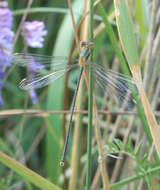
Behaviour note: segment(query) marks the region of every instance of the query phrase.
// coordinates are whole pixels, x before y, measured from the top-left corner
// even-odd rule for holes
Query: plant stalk
[[[89,114],[88,131],[88,136],[87,153],[87,169],[86,186],[86,190],[90,190],[91,178],[91,149],[92,133],[92,119],[93,103],[93,86],[92,75],[91,66],[89,69],[89,90],[88,107]],[[92,41],[93,41],[93,0],[90,0],[90,15],[89,32],[89,40]],[[91,47],[90,52],[90,61],[92,64],[93,60],[93,50]]]

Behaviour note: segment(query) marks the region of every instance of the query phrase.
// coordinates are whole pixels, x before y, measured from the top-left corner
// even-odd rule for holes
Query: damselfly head
[[[90,55],[90,48],[94,48],[94,43],[92,42],[81,41],[80,46],[81,47],[80,58],[84,59],[84,61],[88,60],[88,59]]]
[[[85,41],[81,41],[80,43],[80,47],[82,48],[91,49],[89,48],[93,49],[94,47],[94,42]]]

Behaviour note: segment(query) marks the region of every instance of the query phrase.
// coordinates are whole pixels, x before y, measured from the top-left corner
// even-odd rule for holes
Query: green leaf
[[[126,2],[125,0],[114,0],[115,7],[116,17],[118,28],[119,35],[121,42],[122,47],[126,57],[129,65],[131,69],[134,66],[132,65],[138,64],[139,60],[138,47],[137,49],[136,39],[131,21],[127,7]]]
[[[120,63],[120,65],[122,69],[125,74],[129,74],[129,72],[128,68],[126,64],[126,62],[124,58],[121,50],[119,46],[117,37],[116,36],[110,23],[109,23],[107,15],[103,6],[101,2],[98,4],[98,8],[99,14],[100,14],[105,25],[105,29],[106,33],[108,36],[110,40],[115,52]]]
[[[0,153],[0,162],[14,171],[26,180],[27,180],[33,184],[41,189],[46,190],[61,190],[60,188],[56,186],[52,183],[47,180],[31,170],[21,164],[15,160],[5,154],[1,152]]]
[[[115,9],[116,15],[116,21],[118,29],[119,36],[123,50],[127,59],[130,68],[132,71],[133,66],[136,64],[138,64],[139,60],[138,47],[137,49],[136,39],[131,21],[126,3],[126,1],[124,0],[114,0]],[[151,145],[152,141],[151,135],[150,133],[142,107],[140,103],[139,102],[138,98],[134,95],[135,100],[136,98],[138,113],[139,115],[143,124],[144,129],[147,137]]]
[[[149,11],[148,10],[149,4],[145,1],[147,0],[136,0],[135,2],[136,18],[138,26],[138,30],[140,38],[141,46],[142,47],[144,46],[144,42],[146,41],[148,31],[147,16],[149,16],[149,12],[148,14],[144,14]],[[146,5],[147,3],[147,7]]]
[[[143,142],[139,143],[135,150],[135,155],[138,159],[138,155],[140,154],[141,146],[142,148],[142,143]]]

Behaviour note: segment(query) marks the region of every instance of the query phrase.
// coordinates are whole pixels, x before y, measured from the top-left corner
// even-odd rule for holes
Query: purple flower
[[[39,70],[43,68],[43,65],[39,64],[40,63],[35,62],[34,58],[31,56],[29,60],[29,66],[28,64],[29,73],[30,75],[28,76],[32,79],[34,79],[35,75],[35,73],[38,69]],[[33,104],[37,104],[38,102],[38,98],[36,93],[34,89],[31,89],[30,92],[29,92],[32,99]]]
[[[1,3],[0,1],[0,27],[1,29],[6,28],[11,29],[12,27],[12,22],[13,20],[12,13],[8,8],[8,3],[6,1],[2,1]]]
[[[12,16],[12,12],[8,9],[8,3],[6,1],[2,1],[1,3],[0,1],[0,63],[1,69],[5,67],[10,65],[11,61],[10,55],[11,55],[13,47],[13,42],[14,34],[11,30],[13,18]]]
[[[43,47],[43,44],[44,38],[47,34],[47,31],[45,30],[45,26],[43,22],[38,21],[35,21],[31,22],[25,22],[24,25],[22,32],[22,34],[27,45],[27,46],[35,48],[39,48]]]
[[[40,64],[37,62],[35,60],[33,56],[30,56],[29,59],[29,69],[30,73],[35,73],[35,72],[44,68],[44,65]]]
[[[43,44],[44,38],[47,34],[47,31],[45,30],[45,26],[43,22],[39,21],[34,21],[32,22],[25,22],[22,31],[22,35],[27,46],[30,47],[35,48],[39,48],[43,47]],[[32,79],[34,79],[35,73],[35,72],[43,67],[42,65],[36,62],[35,61],[33,57],[31,57],[29,61],[29,65],[28,66],[31,80]],[[38,101],[37,95],[33,88],[30,91],[30,95],[32,99],[33,104],[36,104]]]
[[[2,86],[2,82],[5,76],[5,71],[6,67],[10,66],[11,61],[11,57],[13,46],[13,42],[14,34],[11,30],[13,18],[12,16],[12,12],[8,9],[8,4],[6,1],[2,1],[1,3],[0,1],[0,106],[4,105],[3,104],[3,100],[1,94]]]
[[[5,76],[5,72],[2,70],[0,70],[0,106],[3,106],[3,102],[2,93],[1,88],[2,90],[2,82]]]
[[[10,66],[11,60],[11,56],[13,48],[13,42],[14,34],[10,29],[6,28],[2,28],[0,31],[0,65],[1,69],[3,68],[7,68],[5,67]]]
[[[30,95],[32,99],[33,104],[37,104],[38,102],[38,98],[36,93],[35,90],[31,89],[30,91]]]

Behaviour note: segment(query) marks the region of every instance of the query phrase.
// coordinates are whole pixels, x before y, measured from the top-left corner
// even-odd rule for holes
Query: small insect
[[[70,117],[68,130],[64,147],[60,163],[63,167],[65,158],[67,152],[68,142],[72,124],[72,119],[75,107],[75,104],[80,82],[85,65],[86,68],[90,67],[93,73],[93,78],[95,82],[104,92],[104,93],[109,92],[111,95],[116,97],[120,101],[124,101],[127,95],[129,95],[128,101],[129,105],[133,101],[131,97],[131,93],[136,90],[135,84],[131,78],[127,76],[108,69],[106,73],[103,68],[99,65],[94,63],[89,63],[88,59],[90,55],[90,50],[93,46],[93,42],[82,42],[81,47],[80,59],[76,59],[72,60],[73,64],[67,65],[69,61],[68,57],[57,57],[34,54],[17,53],[13,55],[13,62],[23,67],[26,67],[34,71],[34,75],[29,76],[23,79],[20,83],[20,89],[27,90],[41,88],[48,85],[61,77],[71,70],[76,68],[80,68],[79,74],[77,82],[77,86],[74,95],[70,112]]]

